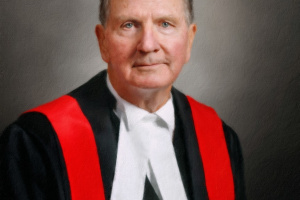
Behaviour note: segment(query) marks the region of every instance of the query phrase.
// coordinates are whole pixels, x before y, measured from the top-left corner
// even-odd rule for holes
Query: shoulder
[[[206,135],[215,136],[210,134],[216,127],[223,141],[225,142],[230,161],[230,163],[234,181],[234,187],[236,198],[234,199],[246,199],[245,195],[244,176],[244,171],[242,151],[240,143],[237,135],[235,131],[229,126],[219,117],[214,109],[210,107],[199,102],[192,98],[187,96],[174,88],[172,88],[172,93],[175,109],[177,115],[184,123],[189,130],[191,130],[191,126],[195,128],[200,126],[201,130],[205,130]],[[215,141],[213,139],[209,141]],[[203,129],[201,127],[201,126],[205,128]]]
[[[172,90],[172,94],[175,106],[182,110],[182,112],[190,111],[192,114],[196,114],[197,113],[203,115],[208,115],[217,116],[217,114],[213,108],[206,105],[200,102],[199,102],[192,97],[184,94],[175,88],[173,86]]]
[[[49,113],[58,116],[59,112],[63,112],[66,104],[70,103],[67,96],[62,96],[62,97],[29,110],[22,114],[20,116],[17,120],[5,129],[1,138],[4,138],[12,140],[24,137],[29,138],[37,142],[46,144],[55,139],[55,132],[47,114]],[[3,140],[5,139],[0,139]]]
[[[197,126],[206,127],[212,127],[208,130],[213,130],[216,128],[222,131],[223,130],[227,147],[229,152],[230,157],[237,162],[242,163],[242,155],[240,143],[237,135],[235,131],[229,126],[220,118],[215,110],[211,107],[199,102],[193,98],[182,93],[174,88],[172,88],[172,94],[174,98],[175,105],[180,111],[181,116],[185,116],[194,121],[195,129]]]
[[[54,132],[53,128],[52,128],[51,124],[45,115],[42,114],[37,112],[31,112],[23,114],[17,119],[17,120],[5,129],[2,136],[1,137],[1,141],[5,140],[18,141],[24,139],[30,139],[37,142],[38,143],[46,143],[46,144],[51,140],[53,140]]]
[[[54,160],[55,162],[59,163],[62,154],[58,139],[54,130],[51,124],[45,115],[37,112],[29,112],[21,115],[16,121],[6,128],[0,138],[0,152],[2,158],[8,162],[15,161],[13,162],[22,163],[23,166],[27,165],[31,165],[38,162],[39,164],[50,162],[50,160]]]
[[[220,127],[219,130],[223,130],[225,140],[228,153],[230,159],[230,163],[234,181],[234,187],[236,199],[246,199],[245,195],[244,170],[244,165],[242,153],[242,150],[238,136],[234,130],[218,117],[216,111],[212,108],[203,104],[198,102],[191,97],[187,97],[190,104],[193,116],[196,116],[198,122],[194,125],[197,127],[197,125],[205,123],[205,128],[209,123],[209,126],[214,127]]]
[[[35,112],[32,112],[21,115],[18,120],[5,129],[4,133],[0,136],[0,175],[2,180],[0,182],[0,193],[1,199],[20,199],[45,199],[49,198],[56,199],[64,199],[69,195],[68,183],[68,179],[65,178],[66,170],[60,146],[56,135],[47,117],[40,113]],[[35,185],[39,185],[39,188],[35,188]],[[31,195],[30,198],[26,195]]]
[[[192,110],[192,112],[197,112],[201,115],[206,115],[206,119],[207,117],[208,114],[209,116],[218,118],[218,116],[215,110],[211,107],[197,101],[192,97],[190,96],[186,96],[187,99],[189,103]]]
[[[221,124],[224,134],[228,150],[231,152],[228,152],[232,155],[234,154],[235,157],[240,157],[241,159],[241,149],[239,139],[237,133],[219,117],[216,111],[211,107],[197,101],[193,98],[189,96],[186,96],[187,99],[191,108],[192,113],[197,120],[201,122],[212,123],[213,127],[214,126],[218,125],[215,123]]]
[[[222,124],[225,136],[226,141],[228,146],[230,146],[227,148],[234,148],[232,147],[236,146],[235,149],[238,145],[238,148],[240,148],[240,144],[238,136],[236,132],[228,125],[223,121],[222,120]]]

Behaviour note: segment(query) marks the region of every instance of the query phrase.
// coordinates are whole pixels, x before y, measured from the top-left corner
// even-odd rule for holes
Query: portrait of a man
[[[220,107],[215,110],[209,102],[201,102],[189,92],[198,78],[185,78],[185,83],[192,85],[185,90],[175,84],[193,55],[199,55],[192,49],[197,41],[196,33],[202,28],[195,21],[196,8],[192,0],[100,0],[99,9],[99,21],[94,30],[95,42],[99,48],[101,57],[105,67],[93,74],[91,78],[58,97],[25,110],[16,120],[6,127],[0,137],[0,200],[14,199],[31,200],[48,199],[67,200],[96,199],[129,200],[151,200],[246,199],[246,185],[253,185],[245,177],[245,157],[243,145],[249,135],[238,132],[231,120],[228,124],[226,119],[237,119],[240,115],[234,115],[235,106],[226,104],[222,89],[238,91],[229,87],[219,87],[218,92],[213,98],[222,100],[224,110],[219,115]],[[238,102],[239,96],[232,91],[226,98],[231,98]],[[231,55],[238,53],[237,49],[243,50],[241,43],[237,42],[231,46],[238,46]],[[228,58],[227,66],[235,60],[234,56]],[[246,158],[250,160],[252,151],[247,150]],[[224,74],[230,74],[230,69],[223,69]],[[243,105],[252,98],[248,95]],[[215,81],[208,78],[206,84]],[[202,79],[210,73],[200,75]],[[238,36],[230,36],[238,41]],[[247,124],[253,123],[248,119]],[[242,90],[247,87],[238,87]],[[217,77],[224,76],[220,73]]]

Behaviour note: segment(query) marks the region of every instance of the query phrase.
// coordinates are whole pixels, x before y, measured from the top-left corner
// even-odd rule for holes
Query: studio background
[[[243,149],[247,195],[248,199],[299,199],[300,195],[300,56],[300,0],[218,0],[194,0],[195,17],[198,29],[190,62],[185,66],[174,86],[202,102],[215,108],[221,118],[237,132]],[[51,0],[0,0],[0,127],[1,131],[24,111],[68,93],[106,67],[100,55],[94,29],[98,21],[98,0]]]

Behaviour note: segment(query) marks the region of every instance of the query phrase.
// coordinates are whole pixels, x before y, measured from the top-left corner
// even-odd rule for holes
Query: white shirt
[[[107,85],[110,91],[117,100],[116,110],[114,111],[120,120],[119,138],[115,174],[112,191],[111,199],[115,200],[122,199],[138,200],[143,198],[145,180],[147,176],[155,191],[160,199],[187,199],[184,190],[181,178],[172,143],[175,125],[175,119],[174,108],[172,100],[172,96],[158,111],[151,113],[132,104],[121,98],[114,89],[107,75]]]

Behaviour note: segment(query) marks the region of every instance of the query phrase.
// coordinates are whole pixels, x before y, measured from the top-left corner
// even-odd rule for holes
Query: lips
[[[155,60],[157,61],[152,62],[154,61],[150,62],[140,61],[136,61],[133,66],[134,67],[154,67],[159,65],[166,64],[166,62],[161,60]]]
[[[163,63],[137,63],[132,66],[137,67],[147,67],[156,66],[161,64]]]

